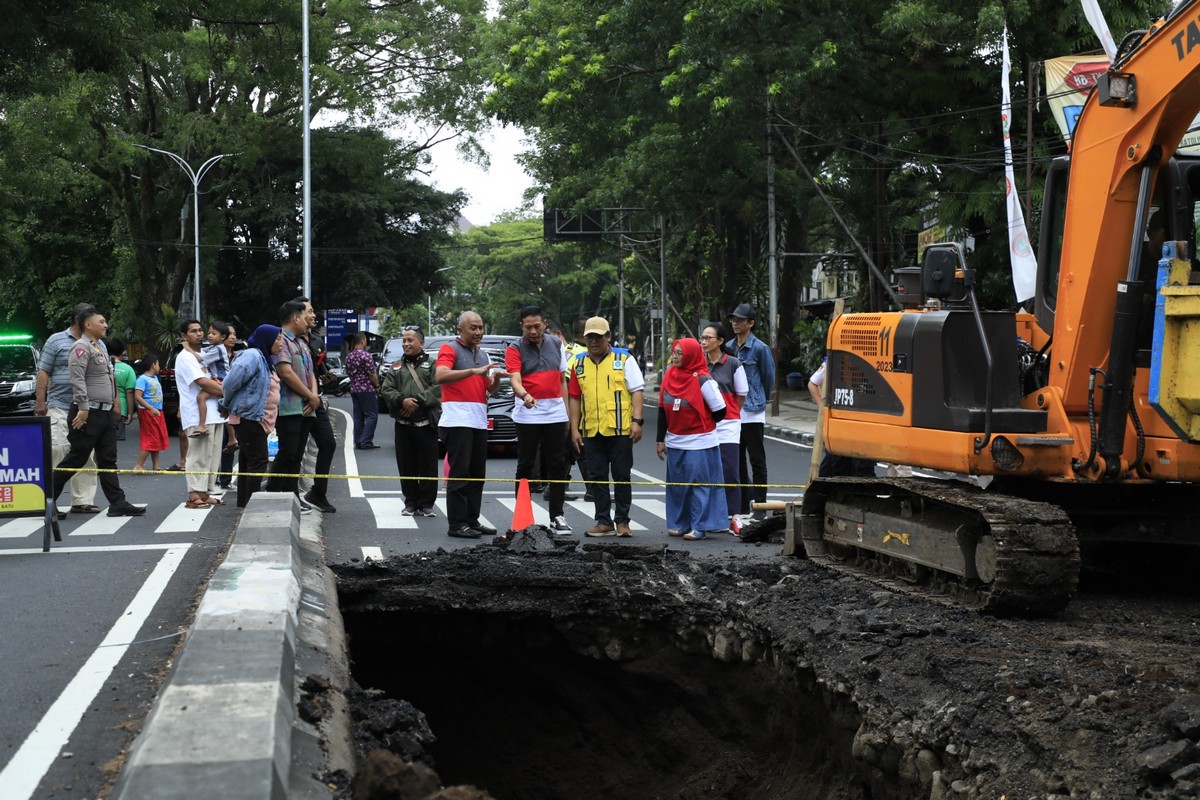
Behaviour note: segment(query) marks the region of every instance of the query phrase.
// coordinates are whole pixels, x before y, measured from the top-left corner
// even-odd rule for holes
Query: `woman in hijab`
[[[666,510],[669,535],[690,540],[705,539],[707,534],[728,532],[725,498],[719,485],[724,481],[716,425],[725,415],[726,405],[718,386],[709,374],[706,358],[699,342],[690,338],[678,339],[672,346],[671,363],[665,373],[660,396],[656,448],[659,459],[667,462]]]
[[[239,508],[246,506],[252,494],[261,488],[263,477],[269,468],[267,440],[275,425],[280,395],[280,383],[271,358],[282,350],[282,329],[270,324],[259,326],[247,340],[248,347],[232,364],[223,384],[222,407],[229,412],[229,422],[238,426],[237,435],[240,446],[237,504]]]

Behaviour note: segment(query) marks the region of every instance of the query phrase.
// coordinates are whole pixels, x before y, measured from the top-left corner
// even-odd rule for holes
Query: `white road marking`
[[[105,514],[98,514],[70,532],[70,536],[97,536],[112,535],[118,532],[131,518],[126,516],[116,517],[109,517]]]
[[[368,498],[368,502],[374,515],[378,529],[414,529],[418,527],[415,517],[401,515],[405,504],[403,500],[398,498]]]
[[[632,475],[643,480],[649,481],[660,485],[666,482],[663,480],[636,469],[631,470]]]
[[[362,547],[363,558],[378,562],[384,561],[384,557],[380,547]]]
[[[507,525],[503,528],[499,528],[491,522],[485,517],[481,515],[478,520],[479,524],[491,528],[495,528],[502,531],[507,530]],[[443,516],[448,516],[445,498],[442,498],[435,501],[435,504],[438,510],[442,512]]]
[[[55,762],[85,713],[139,632],[191,545],[182,544],[169,547],[126,609],[120,615],[104,639],[50,707],[0,774],[0,783],[8,800],[26,800],[32,796],[51,765]],[[94,548],[95,551],[110,551],[115,548]]]
[[[634,505],[649,512],[655,516],[665,521],[667,516],[665,501],[659,500],[642,499],[634,501]]]
[[[68,546],[52,547],[50,553],[65,554],[105,554],[115,552],[126,552],[167,550],[184,545],[177,543],[151,543],[136,545],[78,546]],[[36,548],[0,549],[0,557],[38,554],[45,555],[40,547]]]
[[[566,505],[576,509],[590,519],[594,519],[594,504],[586,501],[578,500],[566,502]],[[644,531],[649,529],[637,521],[631,519],[630,524],[631,530],[639,530]],[[615,503],[614,506],[610,506],[610,513],[615,507]],[[639,503],[635,501],[635,506]]]
[[[355,476],[359,474],[352,435],[344,436],[343,447],[346,466],[346,475]],[[348,480],[350,497],[355,498],[365,497],[362,480],[351,476]],[[342,409],[330,406],[330,411],[336,411],[344,417],[347,431],[353,431],[353,416]]]
[[[45,522],[44,517],[30,517],[26,518],[17,518],[0,525],[0,539],[9,539],[24,538],[34,533],[43,531]]]
[[[184,503],[180,503],[163,521],[156,529],[154,533],[193,533],[199,531],[212,507],[208,506],[204,508],[194,509],[188,509]]]
[[[550,520],[548,509],[544,508],[536,503],[532,503],[532,507],[534,518],[534,523],[538,525],[549,526]],[[498,501],[515,514],[517,504],[516,499],[511,497],[502,498]],[[511,526],[506,526],[506,530]]]
[[[806,444],[799,442],[776,437],[764,435],[763,439],[803,449],[812,449],[812,445]]]

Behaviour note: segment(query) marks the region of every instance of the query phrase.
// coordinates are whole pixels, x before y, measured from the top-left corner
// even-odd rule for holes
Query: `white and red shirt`
[[[524,338],[508,346],[505,361],[509,375],[520,374],[523,389],[537,401],[535,407],[527,408],[521,398],[515,398],[513,417],[514,422],[524,424],[537,424],[560,423],[568,421],[568,415],[562,391],[563,374],[567,367],[566,351],[561,340],[553,336],[543,336],[541,346],[534,346]]]
[[[442,415],[438,427],[463,427],[487,430],[487,407],[489,379],[485,376],[473,375],[456,382],[441,384],[441,401]],[[487,354],[479,348],[470,348],[460,340],[456,339],[441,346],[435,364],[435,368],[445,366],[453,370],[470,369],[493,363]]]
[[[712,415],[694,407],[684,399],[674,397],[664,389],[660,396],[660,406],[667,413],[667,431],[665,435],[664,442],[668,448],[683,450],[699,450],[717,447],[719,443],[716,427]],[[700,378],[701,393],[709,410],[716,411],[727,407],[716,381],[705,376]]]
[[[709,373],[717,383],[726,404],[726,416],[717,423],[717,434],[720,444],[740,444],[741,414],[740,407],[749,391],[748,381],[744,370],[737,358],[725,354],[719,362],[709,364]]]

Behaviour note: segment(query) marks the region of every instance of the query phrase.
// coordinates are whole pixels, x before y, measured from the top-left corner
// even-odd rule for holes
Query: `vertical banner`
[[[1103,14],[1099,7],[1097,0],[1081,0],[1084,13],[1106,54],[1109,61],[1115,60],[1116,55],[1116,45]]]
[[[1017,302],[1021,303],[1034,296],[1036,288],[1036,260],[1030,244],[1020,202],[1015,186],[1010,134],[1011,120],[1011,102],[1009,88],[1010,61],[1007,38],[1007,27],[1003,33],[1002,122],[1005,170],[1005,188],[1010,254],[1013,281]]]

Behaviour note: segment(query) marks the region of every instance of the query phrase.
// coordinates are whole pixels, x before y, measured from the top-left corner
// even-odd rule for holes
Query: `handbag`
[[[431,426],[438,427],[441,415],[440,405],[438,408],[428,408],[426,412]],[[406,362],[405,365],[413,377],[422,393],[426,392],[426,387],[413,366]]]

